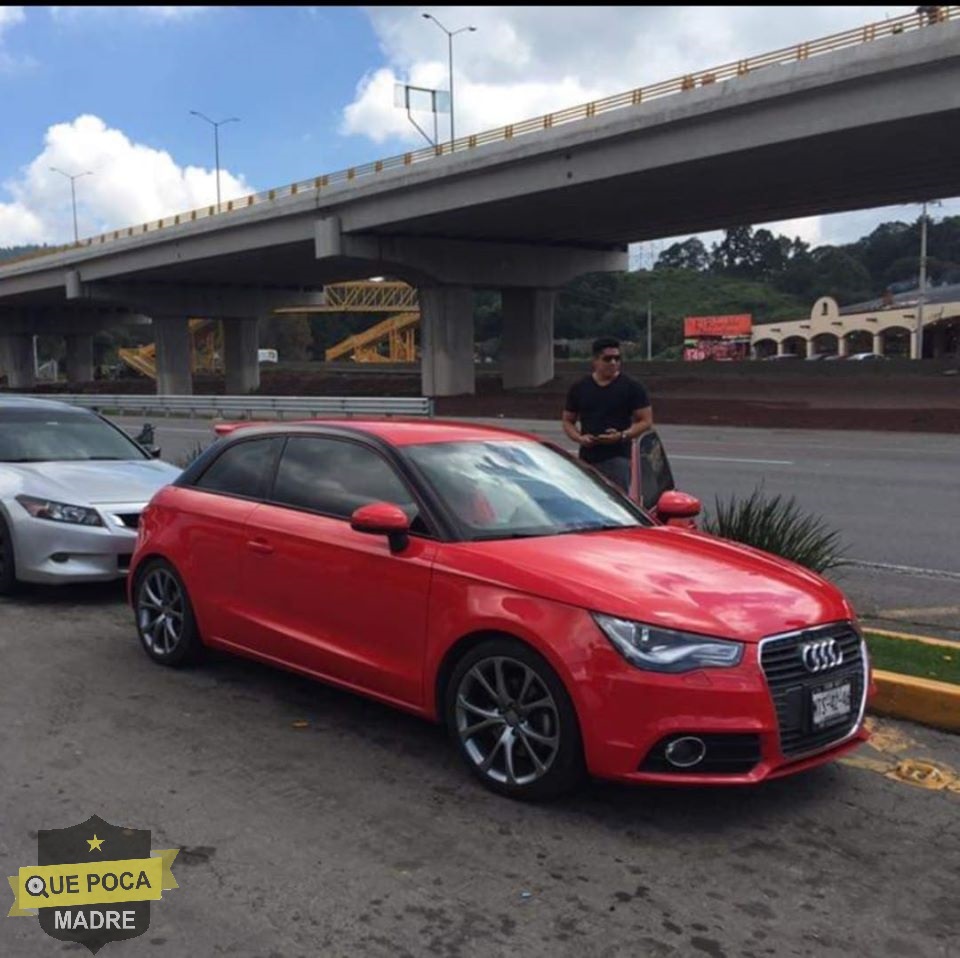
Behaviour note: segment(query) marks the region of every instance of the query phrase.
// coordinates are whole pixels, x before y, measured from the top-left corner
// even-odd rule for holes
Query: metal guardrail
[[[960,5],[927,8],[899,17],[867,24],[861,27],[754,56],[604,98],[545,115],[459,138],[453,143],[443,143],[312,178],[222,203],[188,211],[105,233],[63,246],[48,248],[5,261],[4,265],[79,248],[84,248],[224,214],[312,191],[319,192],[332,185],[353,183],[359,179],[495,142],[511,140],[518,136],[550,129],[558,125],[589,119],[606,112],[638,106],[650,100],[741,77],[772,66],[789,64],[916,30],[934,28],[939,24],[960,19]]]
[[[162,413],[166,416],[181,415],[213,414],[226,418],[255,418],[265,415],[272,415],[281,419],[288,415],[304,417],[332,415],[347,416],[434,416],[434,399],[426,397],[355,397],[229,396],[100,394],[51,394],[31,394],[30,398],[55,400],[104,411]]]

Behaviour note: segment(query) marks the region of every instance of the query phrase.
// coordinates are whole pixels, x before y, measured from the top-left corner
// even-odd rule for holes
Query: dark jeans
[[[626,494],[629,490],[631,467],[630,458],[617,456],[613,458],[593,464],[594,468],[616,483]]]

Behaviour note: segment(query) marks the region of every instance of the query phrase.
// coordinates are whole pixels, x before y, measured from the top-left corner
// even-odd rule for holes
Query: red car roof
[[[315,419],[284,422],[247,421],[218,423],[213,427],[218,435],[226,435],[242,428],[272,426],[280,428],[291,425],[309,425],[345,427],[366,432],[397,446],[430,443],[516,438],[539,441],[534,435],[496,426],[470,423],[437,420],[405,419]]]

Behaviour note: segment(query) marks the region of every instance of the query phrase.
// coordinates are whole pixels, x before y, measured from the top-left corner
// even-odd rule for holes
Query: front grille
[[[674,733],[663,738],[650,750],[640,767],[640,771],[679,774],[744,774],[750,772],[761,759],[760,735],[754,734],[702,734],[692,733]],[[706,748],[704,759],[695,766],[684,768],[675,767],[666,759],[665,750],[670,742],[688,734],[701,738]]]
[[[848,736],[854,728],[860,716],[865,686],[865,667],[860,636],[849,623],[838,623],[764,641],[761,647],[760,663],[766,677],[777,713],[781,751],[785,756],[794,756],[822,749]],[[850,682],[850,713],[835,723],[818,729],[813,726],[813,710],[811,692],[838,680]],[[801,650],[806,643],[822,641],[833,638],[843,653],[843,661],[839,665],[812,673],[805,667]]]
[[[140,517],[140,513],[128,513],[126,514],[116,514],[116,518],[122,522],[124,526],[134,529],[138,529]]]

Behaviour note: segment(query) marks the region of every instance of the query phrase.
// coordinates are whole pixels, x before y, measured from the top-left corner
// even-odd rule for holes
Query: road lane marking
[[[890,564],[854,559],[848,559],[843,562],[844,566],[882,571],[922,577],[946,579],[960,581],[960,572],[946,570],[932,569]]]
[[[794,461],[782,460],[775,460],[744,458],[736,458],[705,456],[683,455],[671,455],[669,459],[676,460],[709,461],[714,462],[745,463],[749,464],[794,465]]]

